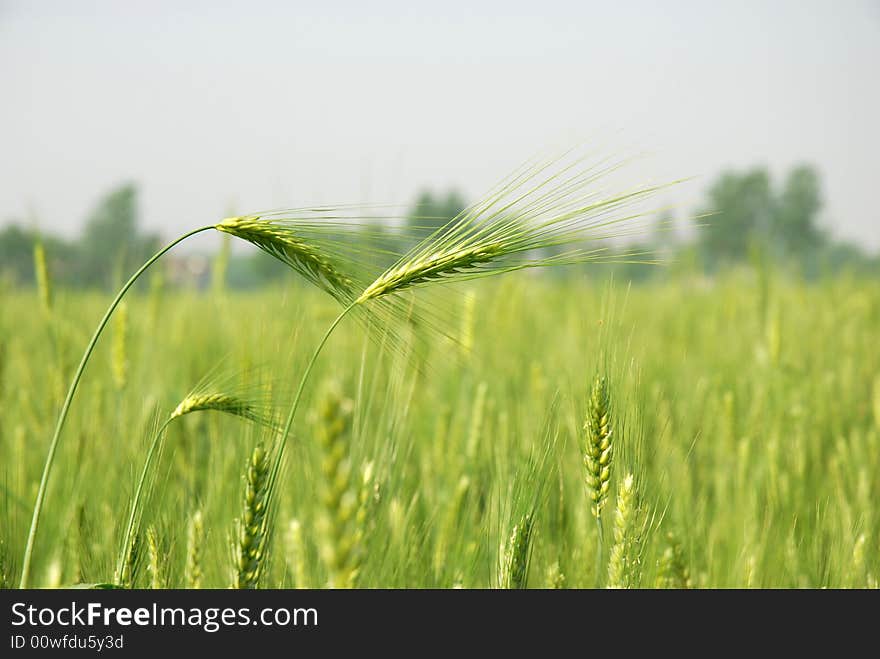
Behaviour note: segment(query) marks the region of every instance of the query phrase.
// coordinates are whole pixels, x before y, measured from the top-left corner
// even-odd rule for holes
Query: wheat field
[[[596,587],[876,587],[880,573],[880,350],[880,290],[875,282],[840,276],[807,284],[778,273],[736,269],[714,279],[679,274],[629,286],[596,267],[450,284],[436,310],[446,332],[425,331],[414,317],[391,334],[357,322],[342,322],[318,357],[282,457],[273,446],[311,354],[340,308],[331,297],[291,275],[281,286],[256,292],[175,290],[156,286],[131,291],[86,366],[59,448],[34,545],[30,584],[41,588],[101,583],[129,587],[465,587],[591,588]],[[3,289],[0,322],[0,579],[3,587],[16,587],[46,452],[71,376],[109,297],[43,286],[43,290]]]

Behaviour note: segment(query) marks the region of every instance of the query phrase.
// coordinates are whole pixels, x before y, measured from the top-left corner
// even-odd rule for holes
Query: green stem
[[[270,478],[270,483],[275,483],[281,467],[285,445],[306,384],[317,359],[330,336],[341,321],[358,303],[353,301],[339,314],[326,331],[311,357],[302,376],[293,402],[280,437]]]
[[[157,449],[161,444],[166,431],[173,418],[168,418],[154,436],[148,451],[142,471],[132,501],[130,513],[119,556],[114,581],[119,584],[122,574],[124,564],[130,550],[131,541],[143,490],[152,461]]]
[[[596,588],[601,587],[603,574],[603,556],[604,534],[601,516],[596,516],[597,530],[597,548],[596,571]]]
[[[61,433],[73,398],[89,358],[102,332],[124,295],[145,270],[172,248],[184,240],[196,234],[214,228],[212,224],[189,232],[162,248],[140,267],[124,285],[111,304],[100,322],[85,351],[73,378],[58,418],[53,436],[50,442],[34,507],[22,564],[20,588],[28,588],[34,544],[49,479]]]

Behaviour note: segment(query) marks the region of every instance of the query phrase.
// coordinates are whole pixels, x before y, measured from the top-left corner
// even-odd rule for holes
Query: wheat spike
[[[379,297],[392,294],[416,285],[476,269],[482,264],[488,263],[502,253],[502,247],[496,243],[470,247],[458,245],[443,249],[423,257],[417,257],[384,273],[366,288],[355,302],[361,304]]]
[[[203,517],[200,510],[196,510],[190,518],[187,530],[187,555],[184,575],[187,589],[198,589],[202,587],[202,546],[204,538]]]
[[[253,244],[288,265],[307,279],[339,300],[349,302],[354,288],[354,282],[335,264],[333,259],[316,246],[299,235],[294,224],[256,215],[227,218],[215,226],[216,229],[247,241]]]
[[[331,387],[320,402],[318,436],[323,454],[321,467],[323,478],[323,511],[319,521],[322,538],[321,555],[328,572],[328,586],[332,588],[349,588],[355,585],[358,574],[358,542],[357,515],[359,507],[358,493],[351,481],[351,464],[347,455],[349,447],[348,437],[352,410],[351,400],[341,398]]]
[[[169,421],[197,411],[212,410],[227,413],[267,425],[273,425],[270,419],[258,408],[256,404],[236,395],[223,393],[202,393],[194,392],[187,395],[178,405],[169,417]]]
[[[588,405],[588,412],[584,428],[586,432],[586,444],[584,456],[586,471],[586,480],[592,504],[592,513],[598,519],[607,499],[610,483],[610,476],[613,451],[610,400],[609,390],[606,378],[597,376],[593,385]]]
[[[51,280],[49,272],[45,250],[42,240],[38,239],[34,244],[33,253],[35,276],[40,302],[44,312],[48,314],[52,311],[52,293]]]
[[[164,557],[156,529],[151,525],[147,531],[148,566],[147,566],[150,579],[150,589],[164,589],[167,585],[165,578]]]
[[[656,191],[651,187],[606,196],[592,189],[593,184],[614,167],[583,168],[584,158],[562,156],[537,165],[527,165],[501,184],[481,201],[461,213],[441,229],[421,241],[401,259],[386,270],[364,289],[354,302],[359,305],[424,284],[444,280],[461,280],[526,268],[606,260],[604,248],[585,248],[585,243],[623,235],[633,230],[632,226],[617,227],[638,218],[639,214],[615,216],[622,209]],[[546,256],[546,248],[559,248],[554,255]]]
[[[527,587],[529,563],[531,548],[531,538],[533,519],[532,514],[526,513],[512,529],[509,537],[506,542],[502,544],[500,552],[499,581],[500,587],[506,589],[523,589]]]
[[[309,587],[306,569],[306,564],[305,547],[302,529],[302,525],[298,519],[291,519],[288,528],[286,540],[288,568],[292,571],[295,588],[302,589]]]
[[[613,532],[614,542],[609,556],[608,575],[607,587],[616,589],[631,587],[633,580],[633,574],[636,557],[633,553],[634,545],[633,531],[636,502],[633,474],[628,474],[619,485],[617,496],[617,506],[615,510]]]
[[[233,589],[253,589],[258,587],[265,567],[268,542],[269,518],[267,514],[270,503],[271,485],[269,456],[261,445],[256,445],[249,460],[246,475],[246,488],[242,516],[238,524],[238,538],[235,548],[235,569],[233,583]]]
[[[546,588],[553,589],[565,589],[566,578],[561,568],[559,561],[557,560],[548,566],[546,577]]]
[[[667,545],[659,561],[655,587],[665,589],[688,589],[692,587],[690,575],[680,543],[672,533],[667,533]]]
[[[121,570],[115,574],[114,582],[123,588],[133,588],[137,580],[141,562],[141,537],[139,533],[134,532],[131,539]]]

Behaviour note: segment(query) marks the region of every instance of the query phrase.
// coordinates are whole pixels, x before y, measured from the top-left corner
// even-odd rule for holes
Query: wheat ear
[[[349,588],[354,586],[358,569],[356,557],[357,541],[355,534],[356,516],[358,509],[357,493],[351,485],[351,464],[348,457],[349,447],[348,437],[353,404],[330,389],[321,401],[319,411],[318,439],[322,450],[321,470],[323,478],[323,510],[319,522],[319,530],[322,537],[321,555],[328,572],[328,587],[333,588]]]
[[[241,519],[238,522],[238,537],[234,549],[235,554],[233,584],[234,589],[253,589],[258,587],[266,564],[266,552],[268,544],[269,517],[267,513],[270,505],[271,485],[269,456],[261,446],[257,444],[250,457],[246,473],[246,489]]]
[[[287,557],[288,565],[293,574],[294,587],[299,589],[308,588],[308,583],[306,568],[305,545],[303,536],[302,525],[298,519],[291,519],[288,528],[286,537]]]
[[[150,589],[163,589],[167,587],[165,576],[164,558],[162,547],[155,527],[151,526],[147,530],[147,535],[148,563],[147,567],[150,578]]]
[[[184,575],[187,589],[198,589],[202,587],[202,546],[204,539],[203,517],[201,511],[197,509],[190,518],[187,530],[187,555]]]
[[[584,427],[586,434],[586,443],[584,455],[584,462],[586,469],[586,481],[592,505],[591,510],[594,516],[599,519],[608,495],[613,454],[610,397],[607,379],[603,376],[596,376],[591,390],[586,421]]]
[[[500,552],[499,579],[499,587],[506,589],[523,589],[527,587],[533,517],[527,512],[512,529],[509,537],[506,542],[502,544]]]
[[[607,588],[629,588],[632,583],[634,565],[633,546],[634,545],[633,532],[636,503],[634,480],[632,474],[628,474],[619,485],[614,520],[613,532],[614,542],[609,555],[608,576]]]
[[[564,589],[566,586],[566,578],[564,573],[561,568],[559,561],[557,560],[548,567],[546,577],[546,588],[553,589]]]
[[[212,393],[202,393],[194,392],[189,394],[179,403],[170,416],[169,421],[194,412],[213,410],[237,416],[269,426],[273,425],[270,418],[257,407],[254,403],[239,396],[220,392]]]
[[[354,283],[334,262],[332,258],[298,234],[295,227],[290,224],[256,215],[229,218],[214,226],[217,230],[248,241],[286,264],[337,299],[348,300],[354,289]]]
[[[692,585],[689,571],[682,548],[675,535],[670,532],[667,536],[667,545],[659,560],[655,587],[665,589],[690,589]]]
[[[42,240],[38,239],[34,244],[33,254],[35,273],[35,278],[37,285],[38,294],[42,309],[47,315],[51,313],[52,307],[52,293],[51,278],[49,272],[45,250]]]

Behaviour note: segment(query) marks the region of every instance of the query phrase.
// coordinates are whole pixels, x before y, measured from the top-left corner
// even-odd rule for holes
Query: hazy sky
[[[540,149],[587,137],[622,155],[651,153],[632,169],[633,183],[693,176],[697,179],[673,192],[670,201],[689,211],[721,168],[766,164],[777,177],[796,162],[815,162],[824,176],[826,205],[823,221],[838,236],[880,249],[880,213],[874,192],[880,182],[880,2],[557,2],[550,0],[482,2],[240,2],[0,2],[0,223],[35,214],[42,229],[74,234],[100,196],[115,184],[132,179],[140,184],[143,223],[169,236],[237,211],[327,203],[409,201],[420,186],[458,186],[472,199]]]

